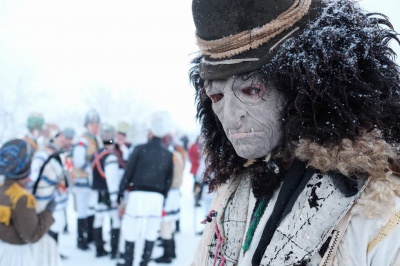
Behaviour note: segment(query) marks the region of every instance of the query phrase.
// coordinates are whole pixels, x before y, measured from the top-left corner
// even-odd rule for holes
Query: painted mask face
[[[284,106],[285,102],[283,94],[272,87],[264,85],[259,79],[251,77],[246,80],[241,77],[234,76],[224,80],[215,80],[206,84],[206,94],[211,98],[213,110],[218,117],[228,138],[232,144],[238,156],[247,159],[253,159],[262,157],[268,155],[278,144],[281,138],[281,112]]]

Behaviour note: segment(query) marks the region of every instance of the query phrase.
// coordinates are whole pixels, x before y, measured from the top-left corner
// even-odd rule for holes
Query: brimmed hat
[[[30,173],[31,156],[29,155],[28,150],[27,143],[20,139],[15,139],[10,141],[9,141],[3,145],[0,149],[0,175],[4,175],[6,179],[13,179],[17,180],[19,179],[26,178]]]
[[[275,53],[280,44],[285,40],[302,32],[307,24],[315,19],[324,5],[322,0],[256,0],[252,1],[244,0],[193,0],[192,7],[193,17],[196,28],[197,43],[203,56],[200,66],[200,76],[204,79],[222,79],[230,76],[253,71],[260,68],[267,63]]]

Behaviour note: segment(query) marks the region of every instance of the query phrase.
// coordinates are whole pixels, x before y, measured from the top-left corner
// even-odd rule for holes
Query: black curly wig
[[[399,67],[394,61],[395,53],[389,46],[390,40],[400,43],[397,35],[387,17],[381,14],[367,14],[354,2],[347,0],[339,0],[326,7],[321,16],[300,35],[287,40],[278,50],[272,60],[255,73],[261,80],[272,82],[274,87],[286,95],[288,102],[282,114],[283,134],[282,142],[274,154],[287,154],[276,161],[283,165],[292,155],[293,143],[304,138],[320,144],[338,144],[344,137],[353,140],[364,130],[380,129],[387,143],[398,143],[400,138],[400,92]],[[251,174],[254,184],[264,184],[262,190],[273,191],[283,177],[278,175],[272,180],[260,176],[262,166],[256,163],[247,168],[242,165],[247,161],[237,156],[232,145],[227,138],[219,121],[212,109],[211,101],[205,93],[204,86],[205,80],[200,79],[199,70],[200,55],[192,61],[193,65],[189,74],[191,82],[196,89],[197,117],[202,122],[202,134],[205,139],[208,167],[205,174],[205,179],[210,179],[210,189],[214,190],[232,176],[243,171]],[[211,172],[216,175],[211,179]],[[273,171],[267,175],[274,175]]]

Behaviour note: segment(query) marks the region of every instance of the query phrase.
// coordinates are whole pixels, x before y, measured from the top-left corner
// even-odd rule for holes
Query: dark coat
[[[144,191],[157,192],[163,194],[165,198],[171,186],[173,174],[173,154],[166,148],[163,145],[160,138],[154,137],[145,144],[140,145],[135,148],[128,161],[125,173],[121,182],[120,189],[121,194],[129,185],[133,191]]]

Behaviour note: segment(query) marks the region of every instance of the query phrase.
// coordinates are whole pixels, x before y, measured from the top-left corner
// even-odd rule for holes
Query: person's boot
[[[58,243],[58,233],[54,232],[50,230],[49,229],[48,234],[56,241],[54,242]]]
[[[92,215],[87,217],[87,242],[88,244],[92,242],[93,242],[94,238],[93,237],[93,227],[94,217],[96,216]]]
[[[96,257],[100,257],[105,256],[109,254],[104,248],[104,243],[102,233],[102,227],[98,228],[94,228],[93,231],[93,239],[95,244],[96,250]]]
[[[173,258],[173,249],[172,251],[173,245],[173,241],[172,239],[168,240],[163,239],[164,245],[164,252],[163,256],[160,257],[156,259],[155,260],[156,263],[171,263]]]
[[[82,219],[78,219],[77,224],[77,229],[78,233],[77,244],[78,249],[85,250],[85,251],[89,249],[86,236],[87,219],[83,218],[84,219],[80,218]]]
[[[131,266],[133,265],[134,257],[134,242],[125,241],[125,245],[124,262],[122,263],[117,263],[117,266]]]
[[[140,262],[140,266],[147,266],[149,261],[150,261],[151,256],[154,245],[154,241],[150,241],[146,240],[145,243],[142,257],[142,261]]]
[[[111,246],[111,259],[113,259],[117,258],[118,248],[119,241],[120,229],[112,229],[111,232],[111,238],[110,242]]]
[[[172,244],[171,249],[171,258],[175,259],[176,257],[176,253],[175,251],[176,249],[174,237],[171,242],[172,243],[171,246]]]

